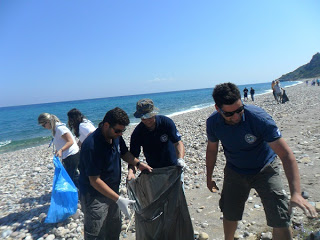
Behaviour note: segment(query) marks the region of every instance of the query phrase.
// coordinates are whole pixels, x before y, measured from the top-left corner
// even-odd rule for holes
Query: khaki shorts
[[[279,163],[276,159],[256,175],[248,175],[240,174],[225,166],[223,188],[219,205],[225,219],[231,221],[238,221],[242,219],[245,203],[248,198],[251,188],[255,189],[259,195],[263,204],[268,226],[273,227],[288,227],[290,224],[290,216],[288,212],[288,200],[287,196],[284,192],[282,181],[279,172]]]

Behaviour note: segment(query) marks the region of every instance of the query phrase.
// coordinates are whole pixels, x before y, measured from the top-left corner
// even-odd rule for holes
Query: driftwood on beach
[[[53,173],[52,152],[46,145],[0,154],[1,181],[0,190],[0,238],[15,239],[73,239],[83,239],[83,216],[79,208],[76,215],[65,222],[58,224],[44,224],[43,222],[49,207]],[[277,104],[271,93],[256,96],[255,102],[249,101],[245,104],[253,104],[262,107],[274,118],[284,137],[296,156],[301,176],[301,187],[310,202],[319,203],[320,199],[319,185],[320,179],[320,128],[319,113],[320,87],[302,84],[286,88],[286,93],[290,101],[283,104]],[[210,239],[223,239],[223,233],[221,213],[218,207],[219,193],[211,193],[206,187],[205,164],[206,140],[205,121],[214,110],[213,106],[207,108],[186,113],[172,117],[181,133],[186,150],[186,155],[185,159],[188,166],[185,173],[185,191],[194,230],[199,233],[204,232],[208,234]],[[266,224],[263,207],[258,196],[252,191],[248,200],[243,218],[239,225],[237,234],[254,238],[262,232],[270,231]],[[225,162],[222,149],[221,149],[214,175],[220,189],[222,188],[223,176],[223,169]],[[128,226],[129,219],[124,219],[121,239],[135,239],[134,223]],[[308,227],[309,221],[300,210],[296,210],[293,217],[293,225]],[[126,195],[125,179],[127,166],[123,163],[123,170],[121,192]],[[125,141],[129,143],[132,126],[124,134]],[[283,179],[286,187],[285,191],[289,194],[288,184],[283,173]]]

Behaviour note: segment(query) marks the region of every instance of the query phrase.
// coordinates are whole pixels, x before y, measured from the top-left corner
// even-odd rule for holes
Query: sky
[[[239,84],[269,82],[309,62],[314,54],[320,51],[320,2],[316,0],[242,0],[202,0],[198,1],[182,0],[51,0],[1,0],[0,5],[0,107],[95,98],[213,87],[218,83],[230,81]]]

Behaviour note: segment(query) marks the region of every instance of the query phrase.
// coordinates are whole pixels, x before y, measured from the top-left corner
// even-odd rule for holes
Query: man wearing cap
[[[160,168],[170,166],[178,166],[185,167],[185,163],[183,159],[185,154],[184,146],[181,140],[181,136],[171,118],[161,115],[156,115],[159,113],[159,109],[155,107],[153,101],[150,99],[142,99],[137,102],[134,116],[141,119],[141,121],[136,127],[131,135],[130,148],[130,152],[137,158],[139,157],[142,146],[147,163],[153,168]],[[135,178],[132,169],[129,169],[128,179]]]
[[[121,163],[120,158],[142,170],[146,169],[150,172],[152,168],[146,164],[142,163],[130,153],[122,137],[122,133],[125,131],[125,127],[129,124],[129,118],[125,111],[119,108],[115,108],[107,112],[103,120],[95,131],[86,138],[82,145],[80,157],[80,197],[82,209],[84,216],[84,236],[86,240],[114,240],[118,240],[121,229],[121,219],[119,209],[128,217],[130,216],[128,205],[136,202],[119,196],[119,187],[121,179]]]

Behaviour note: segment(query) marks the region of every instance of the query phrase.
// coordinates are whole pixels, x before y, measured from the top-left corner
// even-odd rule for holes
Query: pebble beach
[[[50,240],[58,239],[75,240],[83,240],[83,215],[81,211],[80,204],[76,214],[61,223],[53,224],[45,224],[44,220],[49,209],[54,169],[52,159],[53,155],[52,150],[47,144],[21,150],[0,154],[0,239],[27,239]],[[271,93],[255,96],[255,102],[249,100],[243,104],[252,104],[262,107],[272,116],[281,131],[284,138],[294,153],[298,163],[301,179],[301,189],[305,198],[320,211],[320,119],[319,115],[320,105],[320,86],[307,86],[304,83],[285,88],[289,101],[283,104],[278,104]],[[185,191],[196,239],[204,239],[217,240],[224,239],[222,223],[222,215],[218,206],[223,181],[223,172],[225,160],[221,146],[213,177],[216,181],[220,191],[212,193],[206,188],[206,171],[205,160],[207,139],[206,134],[206,120],[214,110],[214,105],[210,107],[178,115],[172,117],[182,137],[186,152],[185,160],[187,165],[185,172]],[[242,221],[240,220],[235,238],[240,239],[272,239],[271,228],[267,227],[262,204],[256,192],[252,190],[248,199]],[[304,239],[312,233],[316,234],[320,227],[320,219],[308,219],[300,209],[295,209],[292,219],[292,225],[294,229],[294,239]],[[135,239],[134,220],[125,219],[123,214],[123,224],[120,239]],[[119,192],[126,196],[126,180],[127,166],[123,161],[122,182]],[[130,137],[134,126],[129,126],[124,134],[124,138],[129,146]],[[290,194],[287,181],[282,168],[282,174],[286,193]],[[142,156],[140,160],[144,160]]]

